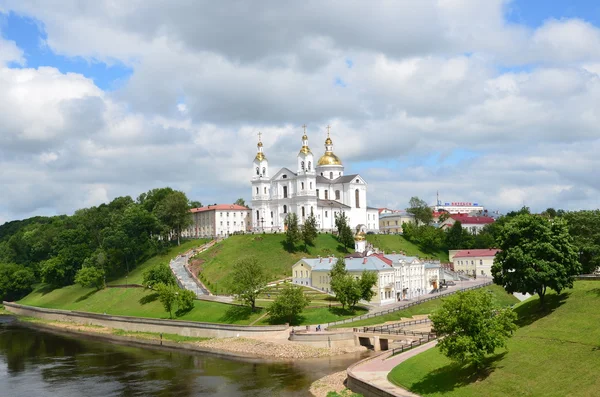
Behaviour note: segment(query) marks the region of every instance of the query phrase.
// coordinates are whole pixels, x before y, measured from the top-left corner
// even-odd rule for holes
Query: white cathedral
[[[335,216],[342,211],[349,220],[349,226],[355,230],[360,224],[368,231],[379,231],[379,209],[367,206],[367,183],[359,174],[344,175],[344,167],[340,159],[333,152],[333,143],[329,135],[329,125],[325,145],[325,153],[315,162],[312,152],[308,145],[305,125],[302,140],[302,146],[297,156],[296,172],[288,168],[282,168],[271,177],[267,158],[263,150],[263,145],[259,133],[258,151],[254,160],[252,172],[252,227],[255,232],[283,232],[285,219],[289,213],[296,213],[300,224],[313,212],[316,219],[318,229],[322,231],[330,231],[335,229]]]

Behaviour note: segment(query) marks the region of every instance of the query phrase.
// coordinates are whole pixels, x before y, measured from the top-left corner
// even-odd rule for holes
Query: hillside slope
[[[374,246],[387,253],[391,253],[392,251],[401,252],[405,252],[406,255],[411,256],[415,256],[423,258],[429,258],[438,259],[443,262],[449,262],[448,251],[439,251],[429,254],[423,253],[418,246],[408,241],[402,235],[381,235],[373,234],[367,236],[366,240]]]
[[[559,295],[553,293],[547,294],[546,310],[540,310],[538,297],[534,297],[518,305],[515,309],[519,316],[519,328],[508,342],[507,350],[499,350],[488,361],[488,369],[477,374],[471,367],[461,367],[452,363],[435,348],[413,357],[397,367],[390,374],[390,380],[423,396],[595,396],[600,388],[600,312],[600,281],[576,281],[574,289],[566,291]]]

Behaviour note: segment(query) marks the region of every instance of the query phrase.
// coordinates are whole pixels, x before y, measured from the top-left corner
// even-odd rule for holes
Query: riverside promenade
[[[388,374],[396,366],[414,356],[436,346],[438,340],[434,340],[402,353],[392,356],[393,352],[391,350],[376,356],[365,359],[349,367],[347,371],[348,379],[348,388],[354,392],[372,396],[414,397],[419,397],[419,396],[399,386],[395,385],[388,380]]]

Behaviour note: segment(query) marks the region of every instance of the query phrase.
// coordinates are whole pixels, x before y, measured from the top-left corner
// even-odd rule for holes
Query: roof
[[[216,210],[220,211],[233,210],[249,210],[249,208],[244,206],[233,204],[218,204],[216,205],[210,205],[205,207],[195,208],[194,208],[189,211],[193,213],[202,212]]]
[[[405,211],[396,211],[398,212],[389,213],[385,213],[381,214],[380,212],[380,219],[386,218],[389,217],[409,217],[414,218],[414,215],[409,213]]]
[[[372,255],[364,258],[345,258],[346,270],[351,272],[354,271],[378,271],[392,270],[392,267],[378,257]],[[312,271],[330,271],[335,263],[337,262],[337,258],[332,258],[330,263],[330,258],[325,257],[323,258],[305,258],[301,260],[306,263],[311,267]]]
[[[385,257],[394,262],[405,261],[408,263],[412,263],[414,261],[419,259],[415,256],[407,256],[400,254],[384,254]]]
[[[320,175],[317,175],[316,180],[317,183],[329,184],[346,183],[352,182],[355,178],[360,176],[357,174],[352,174],[350,175],[345,175],[332,180]]]
[[[320,207],[326,207],[341,208],[346,208],[344,209],[351,208],[351,207],[338,201],[333,200],[317,199],[317,206]]]
[[[489,224],[495,222],[494,218],[486,216],[473,216],[465,214],[454,214],[449,216],[456,221],[460,221],[462,225],[463,224]]]
[[[471,249],[469,250],[462,250],[456,253],[453,258],[458,258],[479,257],[492,257],[496,255],[496,253],[500,251],[499,249]]]
[[[378,208],[374,207],[367,206],[367,210],[380,210]]]

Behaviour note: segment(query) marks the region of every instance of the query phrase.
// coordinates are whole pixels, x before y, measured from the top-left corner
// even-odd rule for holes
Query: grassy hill
[[[428,254],[423,253],[418,246],[408,241],[402,235],[383,235],[373,234],[366,236],[367,241],[374,246],[387,253],[394,251],[398,253],[402,251],[409,256],[415,256],[425,258],[432,258],[441,260],[443,262],[449,262],[448,251],[439,251]]]
[[[551,293],[547,296],[546,309],[541,311],[538,298],[534,297],[515,307],[519,317],[519,328],[508,342],[507,350],[499,350],[488,359],[488,369],[478,373],[471,367],[462,367],[452,363],[435,348],[411,358],[394,369],[389,376],[390,381],[403,386],[423,396],[583,396],[596,396],[600,387],[600,294],[600,281],[576,281],[574,289],[566,291],[559,295]]]
[[[224,240],[208,250],[194,257],[198,260],[198,266],[203,274],[205,280],[210,281],[212,288],[216,285],[219,293],[227,292],[232,282],[231,275],[233,265],[238,259],[248,256],[255,256],[269,273],[272,280],[280,279],[291,276],[291,266],[303,257],[310,257],[346,254],[345,250],[332,234],[319,234],[313,247],[309,246],[307,251],[303,251],[303,246],[298,245],[297,251],[290,253],[284,247],[285,236],[281,234],[261,234],[259,235],[234,235]]]

